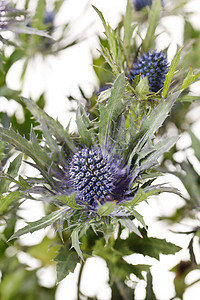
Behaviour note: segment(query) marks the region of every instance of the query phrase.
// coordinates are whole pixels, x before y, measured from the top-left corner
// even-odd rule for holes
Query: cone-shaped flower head
[[[130,70],[130,76],[132,81],[136,77],[134,76],[139,75],[143,77],[147,76],[148,78],[150,91],[155,92],[157,92],[162,89],[164,84],[165,78],[165,74],[169,73],[168,72],[169,66],[167,60],[167,56],[162,51],[158,52],[157,50],[152,51],[154,52],[148,51],[147,53],[143,53],[142,57],[139,57],[133,65],[133,69]]]
[[[126,174],[126,170],[120,166],[120,162],[114,160],[107,154],[103,155],[100,149],[96,148],[91,148],[85,147],[79,151],[73,156],[71,161],[69,165],[69,179],[73,190],[77,192],[76,201],[81,204],[85,203],[93,207],[98,207],[97,202],[98,201],[102,204],[108,201],[121,201],[127,198],[127,194],[128,188],[130,184],[130,177]]]

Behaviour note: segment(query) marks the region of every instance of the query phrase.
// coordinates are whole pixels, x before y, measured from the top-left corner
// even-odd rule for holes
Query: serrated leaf
[[[170,138],[163,140],[159,141],[155,146],[154,144],[155,150],[155,151],[149,155],[148,155],[146,159],[142,160],[142,162],[139,168],[140,168],[141,171],[145,170],[151,167],[152,166],[156,163],[157,163],[157,159],[163,154],[166,152],[177,142],[178,138],[179,137],[170,137]]]
[[[69,134],[68,133],[59,122],[58,120],[55,120],[52,118],[41,109],[32,101],[26,98],[22,97],[22,100],[26,105],[29,110],[34,116],[38,121],[39,123],[43,123],[41,121],[45,122],[48,128],[49,128],[50,134],[54,135],[58,140],[66,143],[70,150],[75,151],[76,149]]]
[[[51,225],[59,219],[64,212],[65,214],[66,208],[67,207],[65,207],[53,212],[37,221],[33,222],[28,222],[27,221],[28,225],[14,233],[10,238],[9,241],[15,238],[17,238],[27,233],[32,233],[40,229],[46,228],[46,227]]]
[[[136,234],[137,235],[142,238],[142,236],[139,230],[133,222],[134,221],[129,220],[131,219],[125,218],[124,219],[120,219],[119,221],[121,224],[123,226],[128,229],[132,232]]]
[[[110,140],[115,131],[114,125],[116,121],[117,123],[118,118],[121,114],[126,108],[126,107],[125,103],[123,99],[125,94],[125,76],[122,72],[117,78],[111,91],[111,96],[108,101],[106,105],[99,103],[100,112],[99,131],[99,140],[103,150],[107,147]]]
[[[0,137],[3,141],[7,142],[12,145],[18,150],[19,150],[30,157],[39,165],[45,167],[50,166],[52,161],[50,159],[47,155],[46,156],[40,147],[40,150],[38,145],[36,146],[37,140],[36,142],[35,137],[31,136],[33,137],[34,146],[27,140],[21,136],[22,135],[16,133],[15,131],[6,129],[4,128],[0,128]],[[40,156],[42,152],[42,156],[40,158]]]
[[[92,6],[99,16],[103,24],[108,41],[111,53],[112,53],[114,60],[116,60],[117,56],[117,47],[115,35],[114,31],[113,31],[108,23],[107,25],[103,15],[96,7],[92,5]]]
[[[80,244],[79,240],[79,236],[80,228],[76,227],[78,228],[75,228],[72,232],[71,236],[72,242],[72,249],[73,247],[76,251],[79,257],[83,260],[84,260],[83,257],[82,252],[79,245]]]
[[[192,67],[190,67],[189,71],[185,79],[184,80],[182,85],[180,89],[184,89],[183,90],[185,89],[191,84],[200,76],[200,72],[198,72],[195,76],[193,73]]]
[[[162,95],[165,99],[167,97],[168,91],[170,87],[171,82],[176,70],[178,63],[180,59],[180,56],[182,49],[181,47],[178,52],[176,54],[172,61],[169,69],[168,74],[165,75],[165,80],[162,93]]]
[[[143,225],[146,230],[147,228],[142,215],[137,212],[138,211],[133,210],[132,213],[133,216]]]
[[[152,257],[153,257],[159,260],[159,255],[162,254],[168,255],[170,254],[174,254],[179,251],[181,250],[181,248],[172,243],[168,242],[164,239],[160,239],[151,237],[147,237],[147,233],[144,229],[140,229],[141,233],[143,237],[142,240],[140,237],[139,239],[137,235],[130,235],[124,242],[125,245],[129,247],[129,249],[136,253],[138,253]],[[116,241],[116,247],[114,248],[118,249],[118,246]],[[120,248],[124,246],[120,244]]]
[[[109,201],[107,202],[106,203],[102,205],[100,203],[98,210],[97,209],[97,214],[99,214],[101,216],[109,216],[111,212],[112,213],[114,211],[116,204],[117,203]]]
[[[6,196],[0,195],[0,213],[6,211],[6,210],[9,206],[11,204],[14,202],[16,203],[16,201],[23,198],[23,194],[22,193],[18,191],[13,191],[15,192],[11,192]]]
[[[69,273],[73,273],[77,264],[79,261],[80,260],[78,256],[75,251],[72,250],[68,251],[70,250],[66,247],[61,247],[58,252],[57,256],[55,257],[54,261],[56,261],[57,280],[59,282],[65,278]]]
[[[2,193],[7,191],[10,185],[10,184],[17,175],[20,167],[21,166],[22,158],[22,156],[24,155],[20,154],[11,162],[7,171],[7,175],[9,178],[9,180],[1,180],[0,185],[0,192]]]
[[[128,152],[129,154],[129,165],[131,162],[133,157],[136,153],[140,153],[140,152],[142,148],[147,142],[149,140],[153,137],[153,135],[159,128],[167,117],[170,110],[180,94],[179,90],[178,92],[175,93],[171,95],[166,99],[162,99],[158,106],[155,108],[149,116],[145,118],[137,135],[136,135],[134,140],[131,139],[131,144],[129,144]],[[132,151],[131,155],[130,151]]]

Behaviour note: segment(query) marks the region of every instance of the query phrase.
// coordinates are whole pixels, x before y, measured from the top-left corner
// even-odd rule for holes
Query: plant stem
[[[86,261],[81,261],[80,264],[81,264],[79,272],[78,280],[77,285],[77,300],[82,300],[80,298],[81,290],[80,292],[80,287],[82,275],[83,269]]]

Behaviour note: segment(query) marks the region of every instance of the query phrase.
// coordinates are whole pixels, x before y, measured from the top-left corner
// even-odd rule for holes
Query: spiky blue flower
[[[133,3],[136,11],[140,11],[142,9],[147,6],[151,6],[152,4],[152,0],[134,0]],[[164,2],[163,4],[163,0],[161,0],[161,3],[163,7]]]
[[[69,165],[69,180],[72,187],[73,191],[77,192],[76,201],[80,204],[87,204],[94,208],[98,207],[98,201],[102,204],[108,201],[114,201],[119,202],[127,199],[130,185],[131,181],[131,177],[127,174],[126,169],[122,167],[122,162],[112,158],[108,153],[104,155],[100,149],[92,147],[92,148],[85,147],[74,154],[71,161]]]
[[[134,80],[135,76],[138,75],[143,77],[147,76],[148,78],[150,91],[155,92],[156,92],[160,91],[163,87],[165,79],[165,76],[168,72],[169,67],[166,54],[162,51],[158,52],[157,50],[152,51],[154,52],[148,51],[147,53],[143,53],[143,55],[137,59],[135,63],[134,62],[133,67],[130,71],[130,74],[131,80]]]

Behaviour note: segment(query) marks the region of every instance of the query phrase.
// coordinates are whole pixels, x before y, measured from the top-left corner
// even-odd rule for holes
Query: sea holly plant
[[[114,232],[107,229],[114,228],[119,224],[138,235],[142,236],[139,230],[133,221],[135,217],[145,228],[144,218],[137,212],[137,204],[147,199],[148,196],[158,194],[164,191],[176,191],[159,184],[152,184],[158,175],[152,169],[161,155],[172,147],[177,140],[177,137],[170,137],[153,143],[154,135],[162,124],[180,93],[172,94],[162,100],[152,113],[145,117],[138,131],[134,125],[134,121],[129,113],[129,106],[132,100],[130,97],[126,97],[126,83],[124,73],[118,76],[113,85],[110,98],[105,103],[99,103],[99,119],[90,121],[82,106],[77,109],[77,121],[78,133],[73,135],[63,128],[59,122],[54,120],[30,100],[23,98],[24,102],[39,124],[36,130],[42,130],[43,140],[38,140],[32,128],[29,141],[12,129],[0,128],[0,139],[8,143],[32,159],[26,162],[41,172],[39,178],[22,178],[21,176],[17,179],[7,174],[7,179],[13,181],[15,190],[19,191],[22,199],[40,199],[45,202],[50,203],[55,207],[54,211],[37,221],[29,222],[27,226],[17,231],[9,239],[17,238],[26,233],[32,232],[48,226],[57,223],[57,230],[62,240],[62,231],[67,227],[71,232],[72,245],[83,260],[83,255],[79,243],[79,237],[90,228],[97,232],[103,232],[106,242]],[[2,172],[0,176],[6,180],[6,175]],[[128,125],[124,122],[129,115]]]

